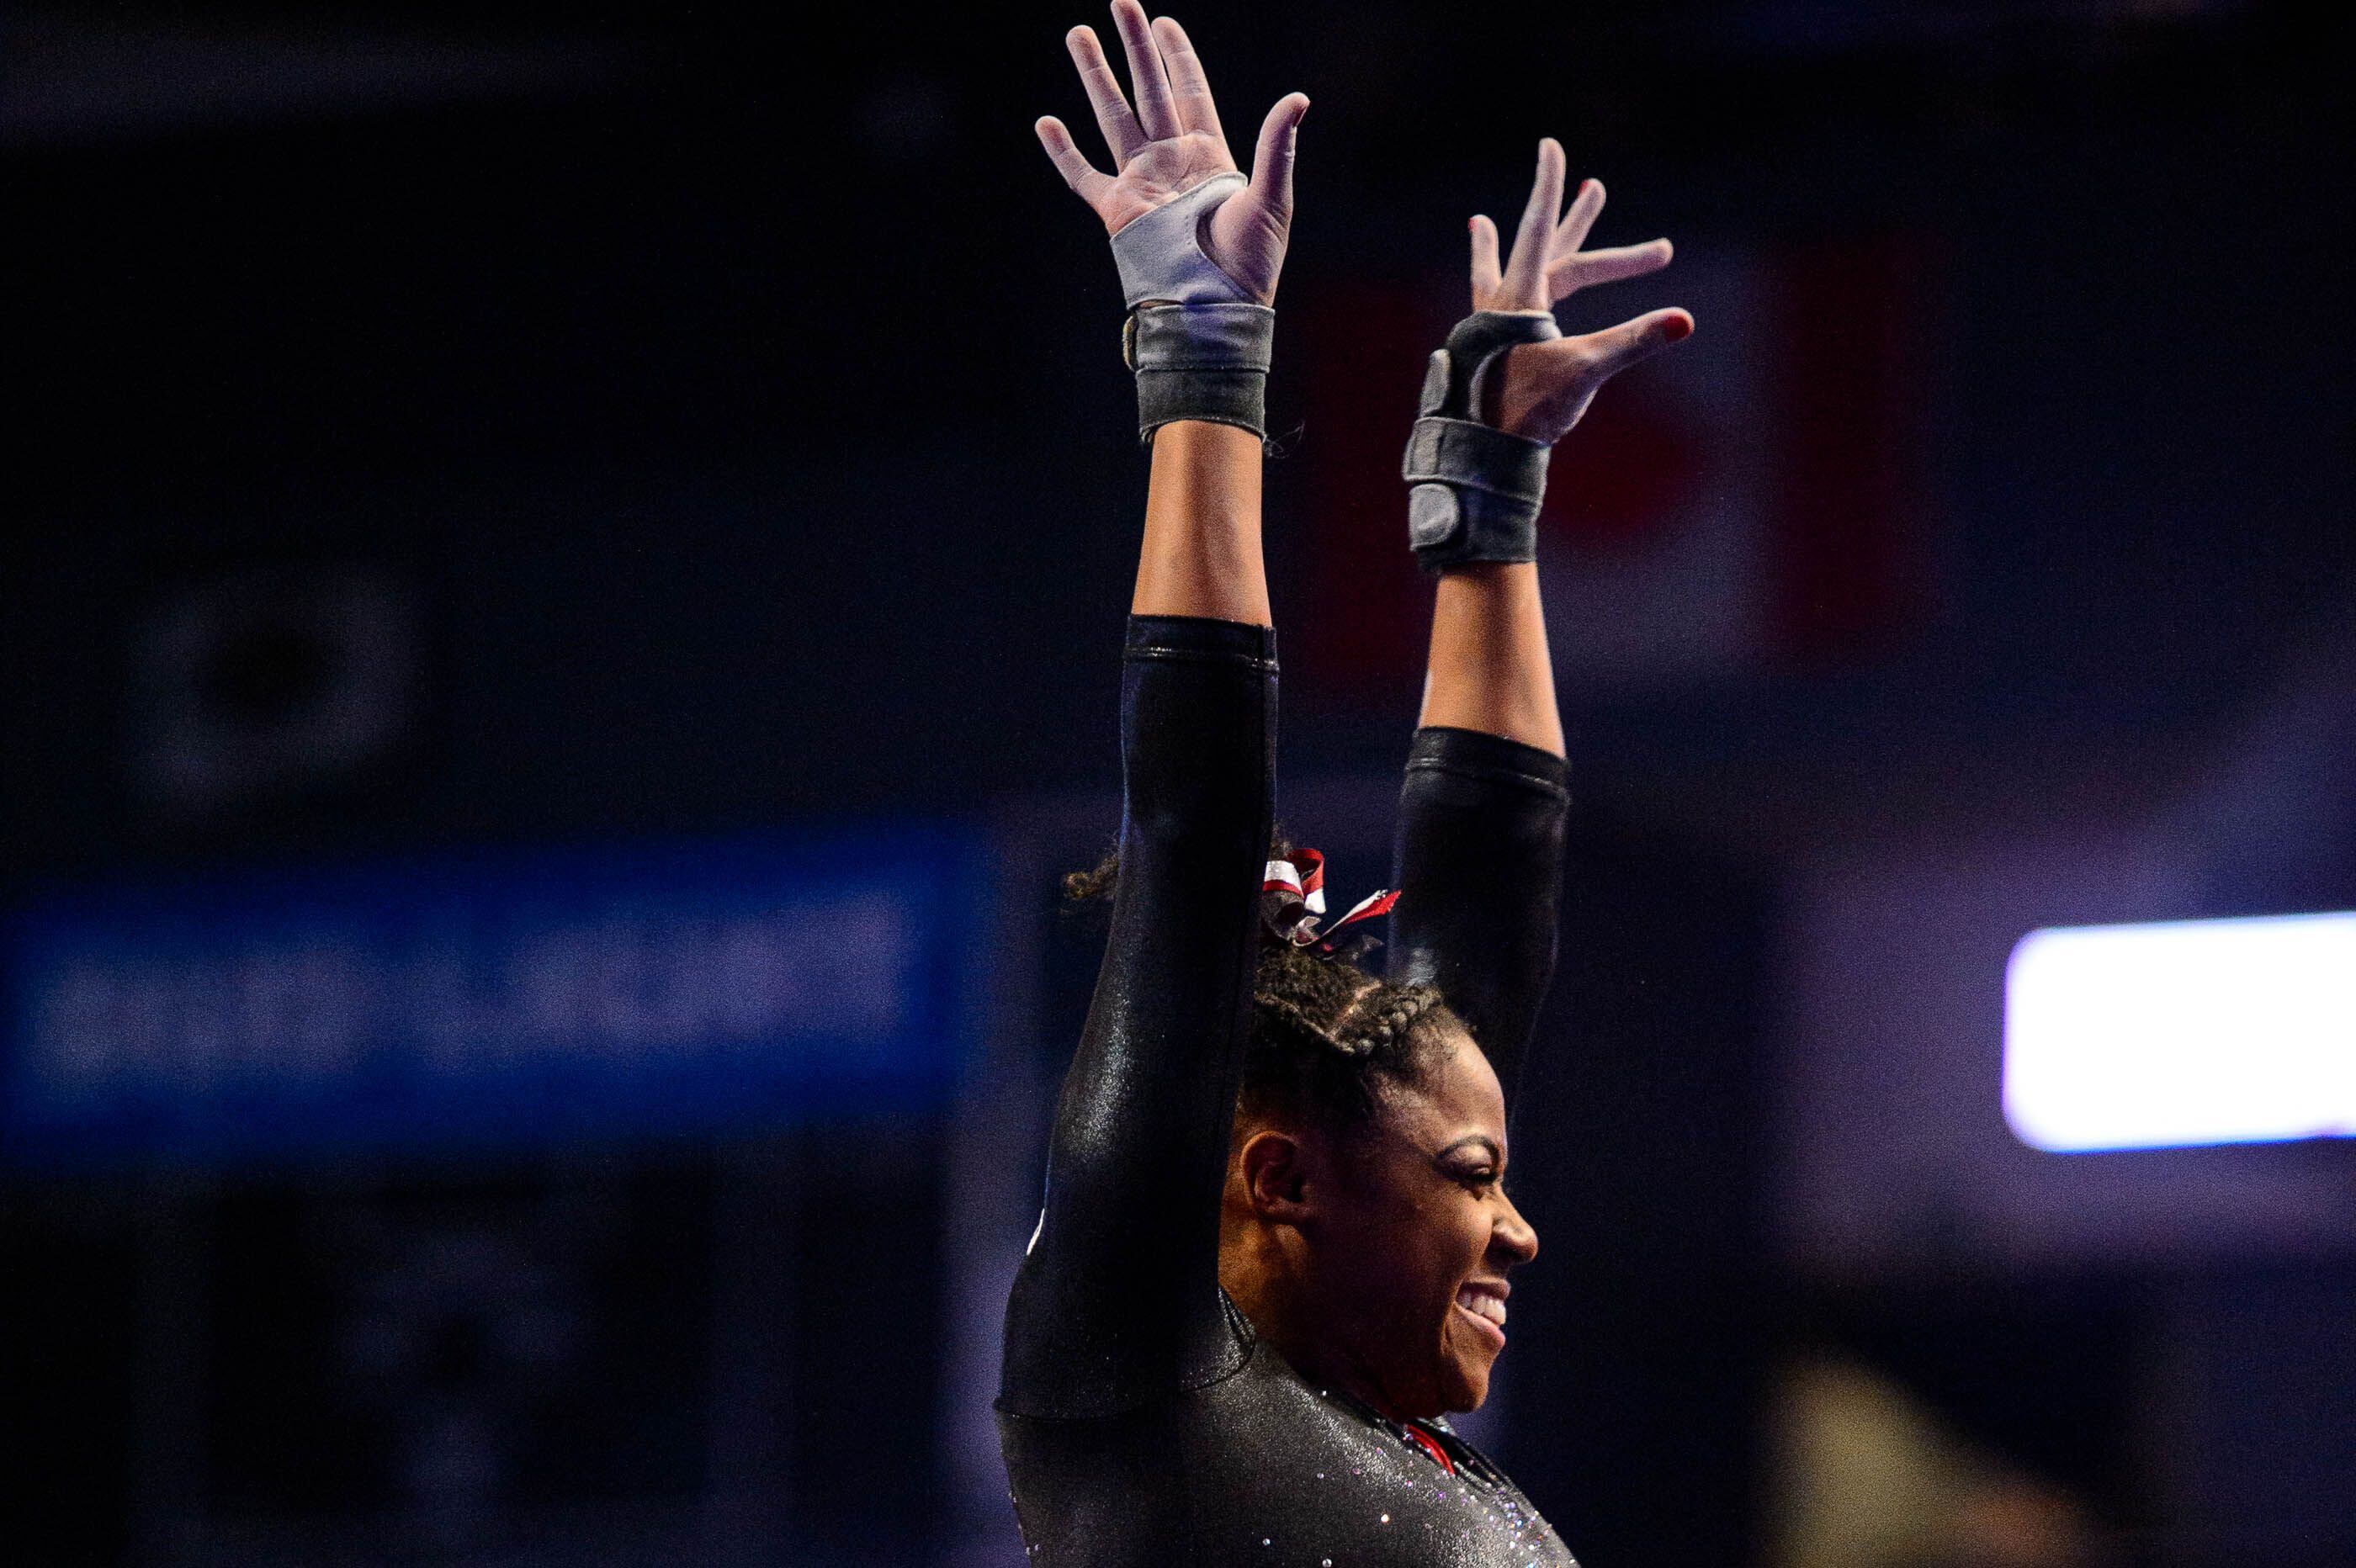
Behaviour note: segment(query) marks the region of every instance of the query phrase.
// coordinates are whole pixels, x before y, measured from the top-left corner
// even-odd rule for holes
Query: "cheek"
[[[1418,1270],[1413,1261],[1419,1253],[1399,1207],[1368,1193],[1357,1201],[1339,1204],[1331,1209],[1316,1243],[1318,1272],[1327,1288],[1363,1308],[1397,1300],[1406,1277]]]
[[[1445,1217],[1447,1243],[1454,1268],[1460,1275],[1475,1272],[1487,1253],[1494,1225],[1487,1205],[1468,1197],[1450,1206]]]
[[[1426,1293],[1453,1302],[1455,1291],[1466,1276],[1477,1272],[1486,1251],[1491,1224],[1485,1211],[1477,1204],[1460,1201],[1436,1204],[1419,1216],[1418,1243],[1412,1249]]]
[[[1392,1322],[1392,1331],[1412,1330],[1419,1339],[1427,1332],[1434,1309],[1452,1302],[1457,1285],[1472,1269],[1483,1251],[1477,1242],[1468,1247],[1467,1227],[1451,1204],[1392,1197],[1388,1202],[1371,1204],[1329,1233],[1333,1254],[1327,1278],[1357,1299],[1362,1309]]]

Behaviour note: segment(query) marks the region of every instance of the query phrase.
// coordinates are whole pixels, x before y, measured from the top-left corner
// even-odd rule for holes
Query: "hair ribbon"
[[[1326,903],[1323,886],[1324,856],[1313,848],[1293,850],[1290,858],[1268,860],[1264,870],[1261,909],[1265,931],[1276,941],[1309,950],[1321,956],[1340,956],[1337,940],[1346,926],[1388,912],[1398,900],[1398,891],[1381,890],[1358,901],[1321,935]],[[1351,955],[1363,954],[1380,943],[1363,930],[1351,940]]]

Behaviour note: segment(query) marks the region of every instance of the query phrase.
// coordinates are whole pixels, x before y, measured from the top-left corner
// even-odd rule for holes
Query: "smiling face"
[[[1221,1270],[1232,1295],[1306,1374],[1340,1382],[1406,1416],[1472,1410],[1486,1398],[1491,1369],[1504,1346],[1507,1271],[1535,1256],[1538,1243],[1502,1186],[1507,1151],[1502,1092],[1485,1056],[1452,1020],[1449,1046],[1434,1052],[1419,1083],[1386,1085],[1375,1122],[1342,1134],[1267,1128],[1243,1140],[1229,1191],[1246,1202],[1266,1244],[1230,1249],[1237,1266]]]

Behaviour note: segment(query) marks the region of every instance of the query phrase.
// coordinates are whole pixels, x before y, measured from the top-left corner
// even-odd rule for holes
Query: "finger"
[[[1066,36],[1066,45],[1076,65],[1098,126],[1104,135],[1116,168],[1123,165],[1146,141],[1092,28],[1083,26],[1073,28]]]
[[[1155,20],[1152,32],[1169,72],[1177,118],[1182,130],[1207,134],[1224,143],[1224,133],[1215,108],[1204,67],[1187,35],[1174,19],[1165,16]]]
[[[1498,292],[1501,275],[1498,256],[1498,235],[1494,224],[1486,216],[1475,216],[1470,220],[1471,240],[1471,280],[1473,308],[1486,309]]]
[[[1685,310],[1674,307],[1652,312],[1580,340],[1598,380],[1617,374],[1692,335],[1695,321]]]
[[[1532,308],[1545,305],[1545,278],[1551,239],[1561,203],[1566,160],[1559,144],[1550,137],[1540,140],[1537,176],[1518,227],[1516,238],[1503,275],[1503,287],[1508,308]]]
[[[1659,239],[1642,245],[1598,249],[1558,257],[1547,273],[1552,300],[1559,301],[1577,290],[1651,273],[1668,265],[1674,251],[1668,240]]]
[[[1604,188],[1600,181],[1590,179],[1581,183],[1573,199],[1570,209],[1556,230],[1551,253],[1558,258],[1579,251],[1606,200]]]
[[[1112,14],[1127,59],[1139,125],[1151,140],[1173,139],[1181,133],[1165,68],[1140,0],[1113,0]]]
[[[1249,189],[1251,196],[1281,222],[1289,222],[1293,198],[1293,175],[1298,129],[1310,103],[1305,94],[1293,91],[1271,107],[1258,135]]]
[[[1044,149],[1069,188],[1093,205],[1098,194],[1114,182],[1110,177],[1095,168],[1075,144],[1068,131],[1059,120],[1052,116],[1040,119],[1033,127]]]

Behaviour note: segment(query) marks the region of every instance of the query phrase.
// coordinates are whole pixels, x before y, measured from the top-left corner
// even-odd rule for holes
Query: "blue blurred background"
[[[1040,112],[1085,125],[1057,10],[258,4],[18,7],[0,16],[0,183],[10,221],[0,850],[6,913],[0,1243],[22,1561],[105,1563],[1020,1563],[988,1415],[1001,1296],[1036,1209],[1042,1122],[1087,998],[1100,933],[1055,909],[1055,874],[1094,862],[1118,824],[1114,662],[1143,491],[1103,240],[1032,138]],[[1598,240],[1676,240],[1670,272],[1567,304],[1570,330],[1684,304],[1697,336],[1612,385],[1558,456],[1542,549],[1578,796],[1561,970],[1516,1125],[1523,1204],[1545,1237],[1494,1403],[1472,1423],[1590,1568],[2356,1563],[2356,1142],[2045,1155],[2012,1136],[1997,1101],[2005,955],[2035,927],[2356,908],[2356,678],[2345,20],[2254,0],[1701,1],[1523,8],[1315,3],[1183,11],[1237,135],[1283,91],[1311,94],[1272,403],[1268,539],[1286,660],[1280,815],[1353,898],[1380,883],[1429,604],[1400,545],[1396,464],[1423,356],[1462,305],[1464,218],[1515,212],[1541,133],[1612,191]]]

